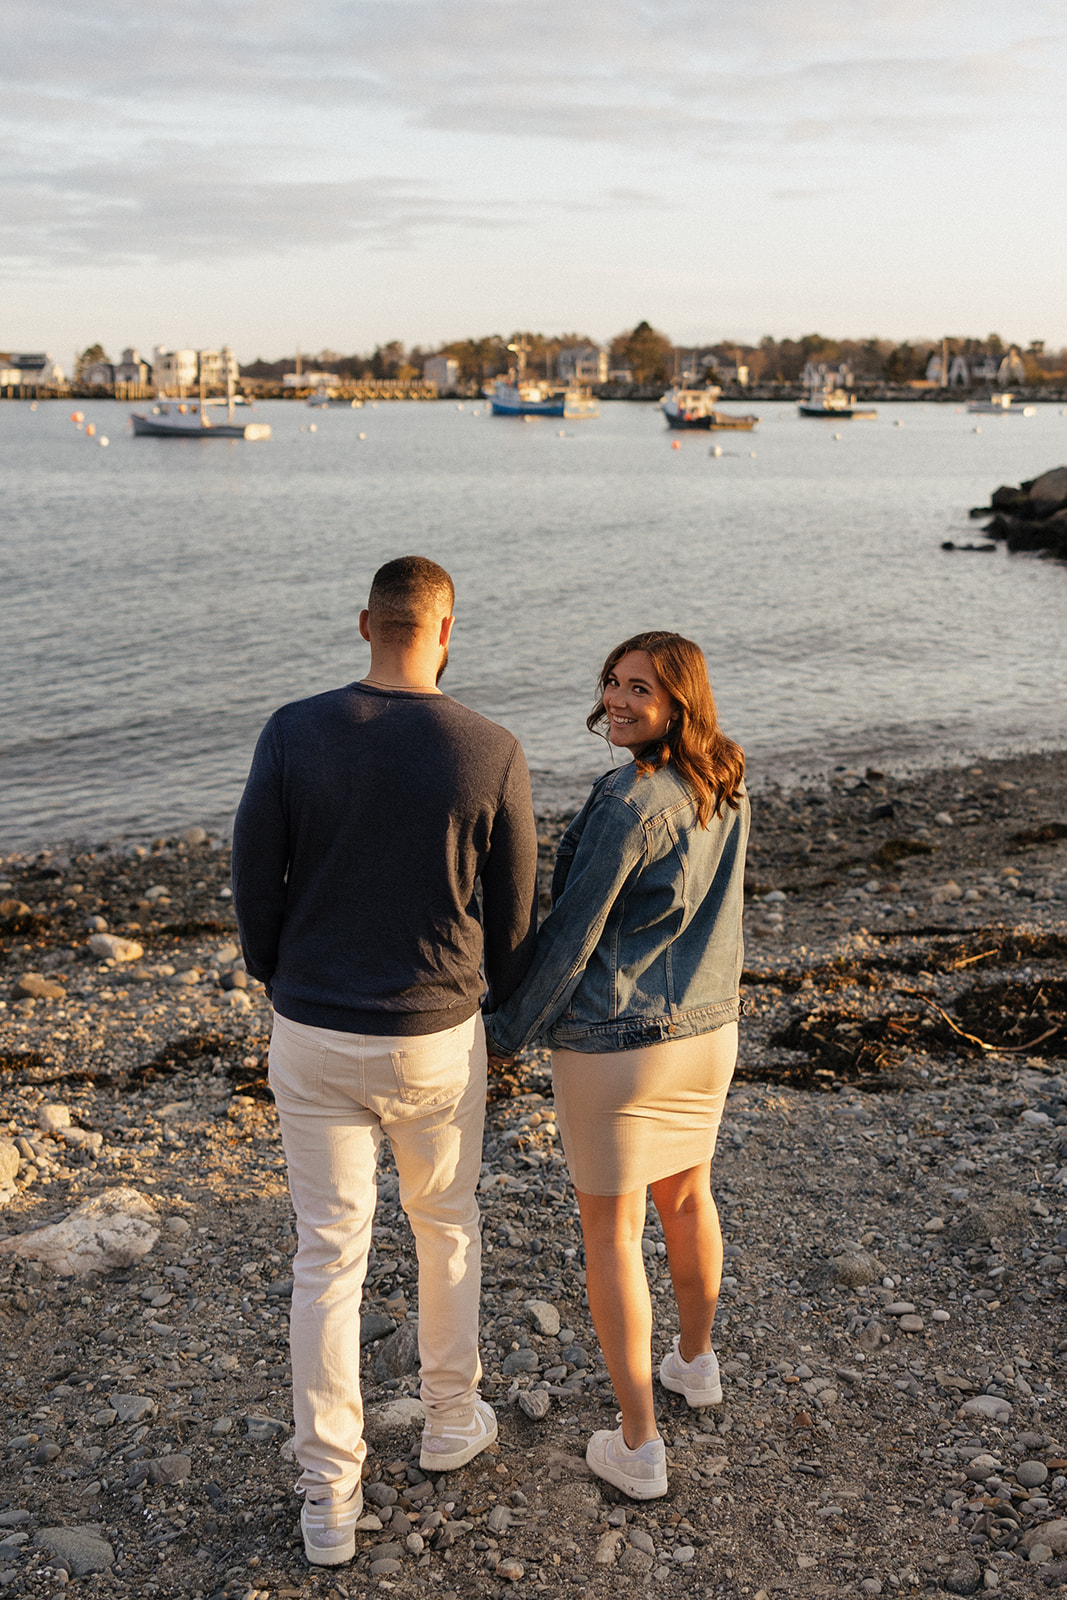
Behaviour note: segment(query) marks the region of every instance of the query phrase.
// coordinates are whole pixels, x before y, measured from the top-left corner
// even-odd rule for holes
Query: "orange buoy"
[[[675,450],[680,449],[680,442],[676,440],[672,442],[671,448]]]
[[[86,425],[85,431],[87,436],[91,438],[95,436],[96,430],[95,425],[91,423]]]
[[[76,411],[71,414],[70,420],[75,423],[79,424],[84,421],[84,413],[80,411]]]

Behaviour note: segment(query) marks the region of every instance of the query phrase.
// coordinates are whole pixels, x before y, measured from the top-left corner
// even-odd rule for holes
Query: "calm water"
[[[355,627],[373,569],[388,556],[418,550],[443,562],[457,579],[459,619],[445,688],[521,736],[543,801],[567,804],[607,759],[583,726],[598,665],[616,639],[645,626],[671,626],[696,638],[706,650],[724,726],[745,745],[756,776],[873,760],[901,766],[977,751],[1062,744],[1067,693],[1067,569],[1030,559],[942,553],[941,539],[977,536],[965,513],[1001,482],[1016,482],[1067,460],[1067,417],[1051,406],[1032,417],[974,417],[942,405],[881,406],[877,421],[823,423],[766,403],[755,435],[669,435],[655,407],[609,404],[596,422],[490,419],[482,407],[408,404],[314,414],[296,403],[261,406],[275,433],[268,443],[134,440],[124,427],[128,406],[82,404],[111,445],[102,450],[69,423],[70,404],[0,404],[0,468],[5,486],[0,554],[0,850],[71,838],[171,830],[194,821],[224,827],[238,799],[257,731],[277,703],[361,676],[368,656]]]

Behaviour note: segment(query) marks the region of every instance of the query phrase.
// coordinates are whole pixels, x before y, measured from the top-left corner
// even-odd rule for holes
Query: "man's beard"
[[[435,685],[439,683],[448,665],[449,657],[448,648],[446,647],[443,652],[441,661],[435,679]]]

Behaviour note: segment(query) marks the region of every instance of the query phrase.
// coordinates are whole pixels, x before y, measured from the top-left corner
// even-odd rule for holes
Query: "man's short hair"
[[[452,612],[455,591],[451,577],[443,567],[425,557],[410,555],[393,559],[379,568],[373,578],[368,603],[370,621],[379,637],[390,643],[403,643],[410,640],[421,624]]]

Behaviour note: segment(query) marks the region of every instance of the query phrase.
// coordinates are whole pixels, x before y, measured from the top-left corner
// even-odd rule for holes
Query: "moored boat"
[[[234,422],[224,400],[207,400],[202,403],[198,400],[160,399],[145,413],[132,413],[131,418],[134,434],[140,436],[242,438],[252,440],[270,438],[271,430],[268,424]],[[211,415],[212,411],[223,413],[216,418]]]
[[[599,405],[589,392],[573,385],[565,387],[551,384],[548,380],[527,380],[525,374],[526,356],[530,346],[522,339],[506,347],[516,355],[515,367],[506,377],[497,379],[487,391],[493,415],[532,417],[545,416],[577,420],[599,416]]]
[[[829,385],[819,390],[810,390],[807,400],[798,401],[798,412],[800,416],[816,417],[849,418],[855,414],[855,399],[853,395],[842,389]]]
[[[159,397],[149,412],[130,414],[134,436],[146,436],[180,438],[239,438],[257,440],[269,438],[272,430],[268,424],[234,422],[235,405],[244,403],[235,396],[230,351],[224,347],[223,357],[226,374],[226,398],[208,398],[205,393],[205,379],[202,368],[197,398],[173,398]]]
[[[992,394],[989,398],[969,402],[966,409],[970,413],[993,414],[1008,414],[1030,416],[1036,415],[1036,407],[1014,404],[1014,395],[1007,391]]]

